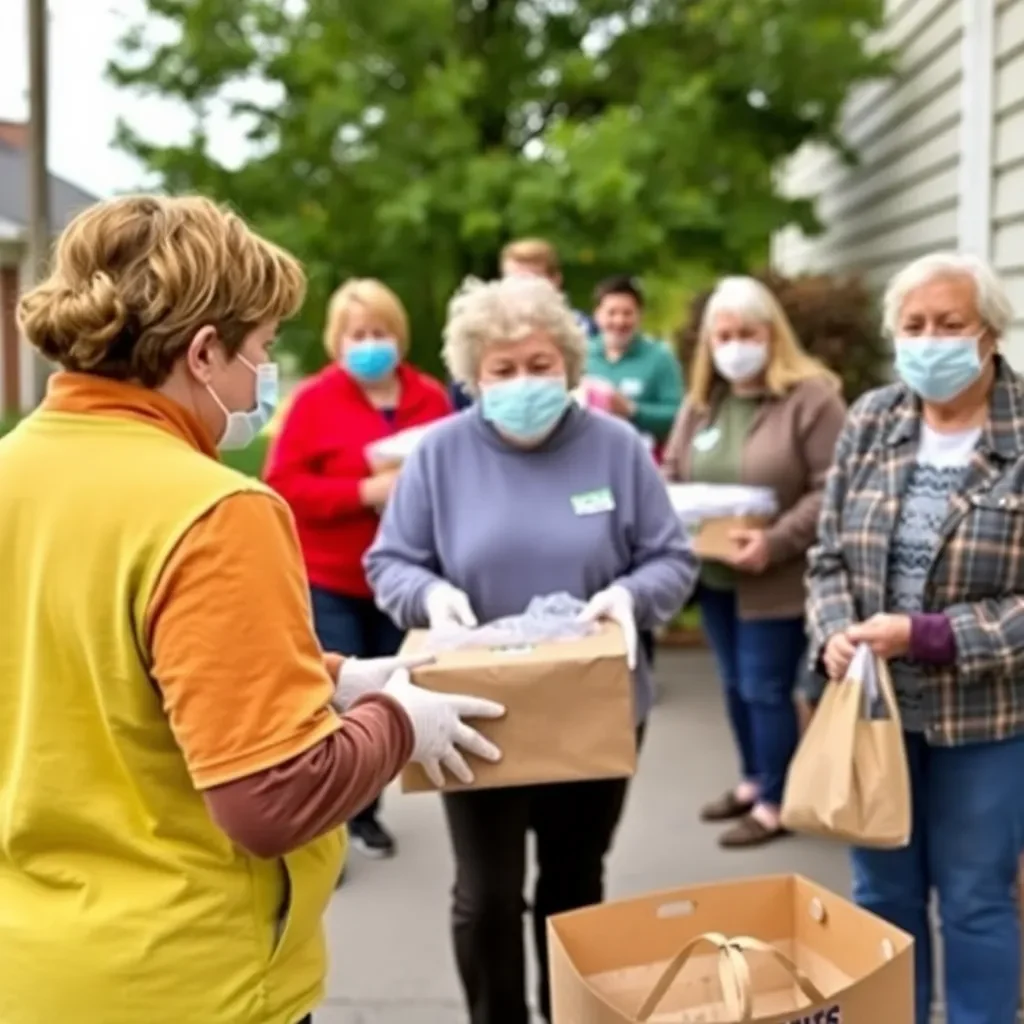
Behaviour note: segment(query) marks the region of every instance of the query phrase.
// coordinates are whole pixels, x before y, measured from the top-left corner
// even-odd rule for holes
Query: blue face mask
[[[225,429],[217,445],[221,451],[236,450],[247,447],[272,419],[279,402],[279,377],[277,364],[270,362],[254,365],[239,355],[239,360],[254,373],[256,380],[255,407],[246,411],[229,411],[212,388],[208,386],[209,392],[225,414],[226,420]]]
[[[357,380],[368,383],[373,383],[388,377],[395,369],[399,361],[399,350],[395,340],[386,338],[378,339],[374,338],[351,344],[346,350],[342,358],[342,366]]]
[[[528,443],[541,441],[550,434],[564,413],[569,401],[565,377],[526,376],[484,385],[481,394],[482,416],[503,434],[516,441]]]
[[[911,390],[924,400],[939,403],[949,401],[964,391],[980,377],[983,364],[978,351],[978,339],[974,337],[913,337],[897,338],[895,345],[895,368],[898,375]]]

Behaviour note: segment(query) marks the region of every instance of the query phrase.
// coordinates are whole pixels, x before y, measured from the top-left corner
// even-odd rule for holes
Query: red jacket
[[[362,557],[373,540],[380,520],[375,511],[360,504],[359,483],[372,473],[363,452],[368,444],[404,429],[439,419],[451,412],[450,400],[440,382],[402,363],[397,371],[402,393],[392,423],[369,402],[356,382],[338,365],[329,366],[300,386],[270,449],[264,475],[266,482],[286,500],[293,511],[310,584],[348,596],[371,597],[362,566]]]

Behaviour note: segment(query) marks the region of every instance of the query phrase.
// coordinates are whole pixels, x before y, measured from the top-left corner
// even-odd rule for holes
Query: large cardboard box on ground
[[[413,670],[414,683],[432,691],[469,694],[499,701],[508,709],[504,719],[470,722],[503,750],[503,759],[495,765],[471,759],[476,780],[469,788],[449,780],[446,791],[631,776],[637,768],[632,678],[627,665],[625,642],[620,627],[607,623],[594,636],[508,648],[472,648],[440,652],[435,663]],[[401,774],[404,793],[436,790],[420,766],[411,763]],[[423,651],[429,637],[426,631],[411,631],[401,651],[405,654]]]
[[[608,903],[551,917],[548,922],[553,1024],[695,1024],[699,1022],[770,1024],[914,1024],[913,941],[909,935],[801,876],[773,876],[689,887]]]

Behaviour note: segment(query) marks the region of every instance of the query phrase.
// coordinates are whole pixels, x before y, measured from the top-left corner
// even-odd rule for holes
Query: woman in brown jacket
[[[691,373],[690,388],[665,451],[664,470],[668,481],[770,487],[778,501],[778,515],[767,528],[736,530],[731,538],[735,548],[726,561],[703,563],[698,594],[703,624],[718,665],[741,766],[740,782],[701,810],[702,821],[739,821],[719,839],[723,847],[757,846],[780,836],[779,809],[786,772],[799,735],[793,693],[806,645],[803,611],[805,555],[814,541],[823,485],[846,413],[837,377],[802,349],[780,305],[768,289],[752,278],[733,277],[722,280],[706,305]]]

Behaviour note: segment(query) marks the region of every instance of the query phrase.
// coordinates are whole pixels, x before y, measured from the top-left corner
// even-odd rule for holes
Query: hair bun
[[[29,342],[45,357],[71,370],[88,370],[103,362],[111,345],[124,329],[128,319],[127,307],[111,277],[103,271],[95,271],[88,280],[73,285],[56,278],[25,296],[19,305],[18,318],[22,329]]]

